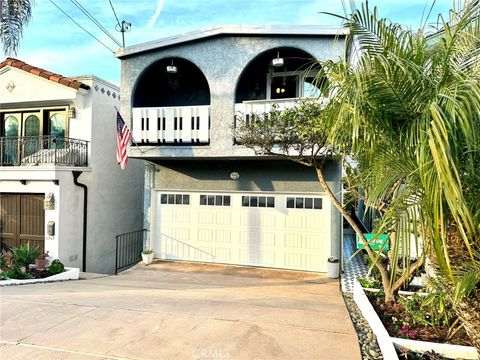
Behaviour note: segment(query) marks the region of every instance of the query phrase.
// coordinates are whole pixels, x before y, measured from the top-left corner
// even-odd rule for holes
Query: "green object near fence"
[[[369,243],[372,250],[377,250],[388,251],[390,248],[390,243],[389,238],[387,234],[383,234],[378,236],[377,234],[364,234],[364,235],[366,239]],[[364,246],[361,240],[357,234],[356,240],[357,238],[357,249],[364,249]]]

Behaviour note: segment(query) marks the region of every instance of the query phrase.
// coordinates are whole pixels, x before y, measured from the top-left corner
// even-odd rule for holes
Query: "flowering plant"
[[[38,258],[37,260],[46,260],[49,256],[49,251],[48,251],[41,253],[41,254]]]

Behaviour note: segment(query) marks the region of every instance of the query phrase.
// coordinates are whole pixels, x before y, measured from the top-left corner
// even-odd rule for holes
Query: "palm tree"
[[[0,0],[0,41],[3,45],[5,55],[16,54],[18,50],[20,40],[22,36],[23,27],[28,23],[31,18],[31,12],[35,2],[32,0]]]
[[[365,189],[367,205],[374,209],[383,208],[382,221],[377,230],[396,234],[398,243],[408,243],[411,232],[423,239],[424,249],[438,270],[449,282],[454,290],[451,294],[469,334],[480,350],[480,318],[468,316],[468,308],[476,304],[469,300],[480,298],[478,287],[480,280],[480,172],[480,55],[480,4],[478,0],[467,2],[462,8],[450,12],[450,18],[446,20],[440,16],[436,28],[429,34],[426,27],[413,31],[379,18],[376,9],[370,10],[367,2],[349,18],[343,18],[350,31],[358,58],[353,66],[347,59],[340,63],[328,62],[323,65],[323,75],[327,77],[331,99],[322,116],[331,120],[329,142],[336,145],[351,144],[349,150],[359,163],[359,185]],[[467,301],[469,306],[460,306]]]

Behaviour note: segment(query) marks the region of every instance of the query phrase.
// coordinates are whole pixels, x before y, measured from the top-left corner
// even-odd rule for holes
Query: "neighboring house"
[[[113,273],[115,269],[115,244],[114,235],[142,228],[142,195],[144,172],[143,161],[132,160],[125,171],[121,171],[115,161],[116,127],[116,112],[114,106],[119,106],[119,88],[94,76],[69,78],[32,66],[15,59],[7,58],[0,65],[0,233],[2,243],[17,247],[28,242],[35,244],[48,251],[53,258],[58,258],[67,266],[79,267],[90,272]]]
[[[285,26],[251,27],[241,26],[228,26],[199,31],[124,48],[116,52],[121,61],[121,111],[138,145],[129,147],[129,156],[147,160],[144,199],[145,227],[150,230],[150,243],[156,258],[260,266],[325,272],[329,256],[340,257],[342,232],[340,215],[322,189],[313,170],[284,159],[260,156],[235,141],[234,128],[238,121],[248,120],[251,114],[268,112],[275,102],[280,108],[294,105],[297,98],[320,96],[313,80],[318,70],[316,60],[338,59],[344,52],[344,35],[337,30],[310,26],[297,27]],[[341,165],[335,161],[328,161],[325,170],[329,185],[341,198]]]

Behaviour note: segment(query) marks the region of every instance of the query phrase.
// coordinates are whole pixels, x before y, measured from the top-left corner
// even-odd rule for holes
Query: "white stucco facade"
[[[116,108],[119,101],[119,89],[113,85],[93,76],[83,76],[74,79],[87,86],[77,89],[11,66],[0,68],[0,117],[2,129],[0,136],[5,136],[4,122],[7,114],[18,112],[38,111],[43,112],[53,108],[64,110],[66,114],[71,107],[75,108],[75,116],[67,119],[66,137],[88,142],[87,163],[80,166],[65,164],[19,164],[0,167],[0,194],[34,194],[41,195],[54,194],[54,209],[45,210],[45,250],[48,250],[52,258],[59,258],[67,267],[78,267],[85,271],[103,273],[113,273],[115,269],[115,235],[142,228],[142,195],[144,172],[143,160],[131,160],[124,172],[115,163],[116,129]],[[87,185],[88,193],[86,214],[86,268],[82,269],[83,256],[84,200],[85,193],[83,188],[74,184],[74,172],[81,172],[77,182]],[[55,222],[55,235],[48,235],[47,227],[49,222]],[[47,130],[47,118],[43,120],[43,135]]]

